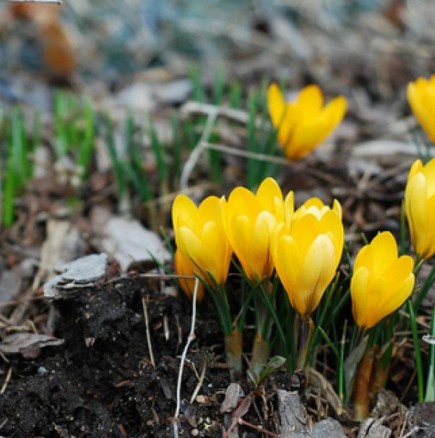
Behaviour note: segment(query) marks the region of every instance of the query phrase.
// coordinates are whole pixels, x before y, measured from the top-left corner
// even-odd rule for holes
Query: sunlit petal
[[[353,316],[356,322],[360,327],[371,328],[388,315],[397,310],[411,294],[414,286],[414,276],[413,272],[414,264],[413,260],[409,255],[398,256],[398,250],[396,241],[390,232],[381,232],[371,242],[363,247],[356,256],[353,273],[350,286]]]
[[[336,97],[324,107],[322,90],[316,85],[309,85],[302,89],[294,102],[286,103],[281,92],[276,84],[272,84],[268,90],[268,103],[271,120],[273,125],[278,131],[278,140],[287,158],[294,160],[303,158],[327,138],[343,119],[347,108],[346,99],[342,96]]]

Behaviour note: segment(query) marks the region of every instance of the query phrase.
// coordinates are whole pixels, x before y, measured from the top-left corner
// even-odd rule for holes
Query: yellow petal
[[[334,210],[329,210],[321,219],[320,224],[321,228],[321,232],[327,234],[331,240],[334,246],[335,256],[335,263],[337,268],[341,258],[342,254],[344,245],[344,227],[340,217],[338,215]]]
[[[351,279],[350,290],[352,301],[352,310],[353,316],[355,321],[359,327],[364,327],[367,319],[367,293],[369,277],[369,270],[364,266],[357,269],[354,268],[354,271]]]
[[[207,221],[213,221],[220,224],[220,211],[219,213],[220,199],[215,196],[208,196],[201,202],[198,208],[198,212],[196,222],[198,229]]]
[[[409,83],[407,89],[407,97],[413,113],[419,123],[431,141],[435,142],[435,129],[433,121],[435,114],[435,106],[433,101],[435,94],[432,78],[430,82],[423,78],[419,78],[414,82]]]
[[[195,274],[201,277],[206,282],[210,283],[210,279],[208,273],[209,272],[213,275],[217,282],[222,281],[216,270],[215,257],[192,230],[183,226],[178,231],[177,245],[183,256],[189,259],[195,267],[194,270]]]
[[[177,249],[174,255],[174,265],[176,273],[181,276],[187,275],[194,276],[194,266],[189,260],[182,256],[181,252]],[[179,282],[181,287],[183,291],[188,297],[188,298],[192,299],[196,279],[179,278]],[[197,297],[198,301],[202,301],[204,294],[204,285],[201,283],[199,283],[197,293]]]
[[[193,201],[184,194],[179,194],[175,199],[172,208],[172,220],[174,228],[176,228],[182,225],[193,226],[196,220],[197,208]]]
[[[258,201],[260,208],[264,209],[276,214],[279,214],[281,220],[283,216],[283,197],[281,189],[276,181],[272,178],[268,177],[261,183],[256,193],[256,197]]]
[[[401,257],[386,271],[385,276],[388,288],[379,301],[379,307],[386,309],[386,315],[399,308],[410,295],[412,291],[414,278],[413,270],[414,264],[413,260],[410,256],[406,255]],[[402,289],[404,284],[411,285],[410,289]]]
[[[299,94],[297,99],[296,104],[298,108],[299,123],[304,124],[318,117],[322,108],[323,102],[323,95],[320,89],[317,85],[313,84],[305,87],[301,90]]]
[[[298,292],[297,281],[298,273],[302,264],[302,256],[298,247],[298,246],[292,237],[288,235],[283,235],[277,239],[273,249],[273,259],[277,273],[288,295],[290,302],[294,308],[296,308],[295,303],[296,296]]]
[[[297,286],[300,291],[296,300],[298,312],[305,316],[311,314],[318,305],[327,287],[332,280],[335,274],[336,268],[334,261],[334,248],[330,239],[324,235],[319,235],[313,242],[309,250],[305,255],[298,277],[298,281]]]
[[[408,183],[405,192],[405,207],[411,235],[411,240],[415,250],[424,257],[428,257],[427,250],[428,242],[427,238],[428,224],[428,215],[426,197],[426,183],[424,175],[421,173],[417,173]]]
[[[426,195],[428,198],[434,195],[435,195],[435,158],[433,158],[422,168],[422,172],[425,176],[426,180]]]
[[[414,161],[409,171],[408,176],[408,181],[415,175],[420,172],[421,172],[423,168],[423,164],[421,160],[419,159],[418,159]]]
[[[286,196],[284,200],[285,216],[287,221],[288,220],[293,216],[294,210],[294,192],[290,191]]]
[[[382,232],[377,234],[370,244],[371,249],[374,254],[376,254],[376,263],[373,264],[372,269],[372,275],[375,276],[379,275],[384,272],[385,272],[388,267],[395,262],[398,256],[398,250],[396,241],[393,235],[389,232]]]
[[[282,122],[286,111],[286,103],[284,98],[279,87],[276,83],[273,83],[269,86],[267,95],[268,105],[270,115],[272,123],[275,128],[278,128]]]

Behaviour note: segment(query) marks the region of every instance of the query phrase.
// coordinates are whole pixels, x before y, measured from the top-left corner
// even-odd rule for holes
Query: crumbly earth
[[[25,358],[21,355],[8,356],[9,362],[1,364],[2,375],[6,375],[8,369],[12,367],[12,376],[0,400],[0,435],[7,437],[173,437],[173,417],[176,406],[176,388],[181,356],[190,327],[190,305],[187,300],[165,295],[138,279],[97,286],[81,291],[72,299],[44,304],[45,312],[55,319],[55,336],[65,340],[64,345],[42,348],[34,358]],[[204,319],[204,315],[214,314],[207,309],[202,309],[202,316],[197,321],[195,341],[191,345],[184,370],[181,391],[182,402],[179,429],[179,436],[195,436],[220,437],[225,423],[229,427],[231,414],[221,414],[219,410],[231,378],[222,358],[222,338],[219,325],[214,318]],[[276,426],[264,416],[265,407],[270,404],[277,386],[289,388],[290,375],[284,371],[278,373],[258,401],[257,414],[252,407],[244,418],[254,423],[273,430]],[[151,362],[146,337],[142,297],[145,297],[155,366]],[[188,402],[205,370],[204,378],[194,401]]]

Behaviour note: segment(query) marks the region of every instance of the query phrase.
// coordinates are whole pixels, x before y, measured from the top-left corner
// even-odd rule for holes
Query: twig
[[[221,144],[210,143],[206,142],[204,146],[205,148],[219,151],[227,153],[232,155],[246,158],[253,159],[260,161],[267,161],[271,163],[284,165],[285,166],[290,166],[295,164],[286,158],[269,155],[261,153],[257,153],[243,150],[225,145]]]
[[[182,170],[180,181],[180,188],[182,191],[187,189],[188,185],[188,181],[191,174],[202,153],[205,149],[205,145],[209,138],[211,134],[216,120],[219,112],[217,107],[212,107],[211,111],[209,112],[207,120],[200,138],[197,144],[191,153],[184,166]]]
[[[146,297],[142,295],[142,302],[144,314],[144,319],[146,334],[147,344],[150,357],[150,361],[153,366],[154,368],[155,366],[155,362],[152,345],[150,332],[149,327],[149,321],[148,317],[147,306]]]
[[[279,438],[281,436],[273,432],[267,430],[260,426],[255,425],[241,418],[238,419],[239,424],[246,426],[259,432],[275,438]]]
[[[12,372],[13,368],[11,367],[10,366],[5,377],[4,383],[3,384],[0,390],[0,395],[3,395],[5,392],[12,375]]]
[[[249,115],[247,112],[240,110],[223,106],[217,106],[210,104],[203,103],[194,101],[187,101],[181,108],[181,114],[199,114],[208,115],[215,114],[222,117],[232,120],[244,125],[248,123],[249,119]]]
[[[178,377],[177,383],[176,398],[176,407],[173,420],[174,438],[178,438],[178,422],[179,414],[181,406],[181,385],[184,366],[186,360],[187,352],[191,343],[195,338],[196,312],[196,303],[198,290],[199,286],[199,282],[198,278],[195,278],[195,283],[193,292],[192,303],[192,311],[191,326],[189,334],[182,354],[181,359]]]
[[[163,279],[165,280],[178,279],[193,279],[196,277],[192,275],[166,274],[156,273],[151,273],[131,274],[127,273],[127,274],[113,278],[105,282],[104,281],[104,285],[114,284],[120,281],[127,280],[133,280],[137,278]],[[13,304],[15,302],[9,302]],[[1,308],[1,302],[0,305]]]
[[[194,403],[193,402],[196,398],[201,387],[204,381],[205,376],[207,368],[207,360],[205,354],[202,366],[200,375],[198,381],[198,382],[194,390],[190,399],[190,403]]]

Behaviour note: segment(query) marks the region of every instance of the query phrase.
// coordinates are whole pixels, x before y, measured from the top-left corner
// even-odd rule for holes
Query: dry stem
[[[176,398],[176,407],[173,420],[174,438],[178,438],[178,424],[179,414],[181,406],[181,385],[184,366],[186,360],[187,352],[191,343],[195,338],[196,312],[196,307],[197,295],[199,286],[199,282],[198,278],[195,278],[195,283],[193,292],[192,303],[192,313],[191,326],[189,334],[182,354],[181,359],[178,377],[177,383]]]

